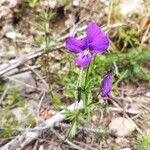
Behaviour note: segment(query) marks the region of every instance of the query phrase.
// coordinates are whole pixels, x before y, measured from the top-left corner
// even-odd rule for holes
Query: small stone
[[[52,71],[59,70],[60,70],[60,66],[61,68],[60,63],[56,63],[52,65],[51,68]]]
[[[115,140],[115,141],[119,146],[123,148],[126,147],[130,146],[130,142],[127,138],[123,137],[117,137]]]
[[[113,119],[109,125],[109,131],[112,135],[116,136],[120,136],[122,137],[131,135],[132,133],[135,129],[135,125],[127,119],[122,117],[118,117],[118,118]]]
[[[65,22],[65,26],[68,28],[74,25],[76,20],[76,17],[72,14],[68,14],[68,18]]]
[[[15,86],[15,88],[19,90],[20,92],[25,93],[29,93],[34,92],[36,87],[36,83],[30,72],[24,72],[26,73],[17,74],[19,75],[14,75],[9,78],[13,83]]]
[[[80,0],[73,0],[73,6],[79,6],[80,4]]]
[[[37,112],[35,111],[37,107],[37,104],[36,107],[31,104],[32,103],[28,103],[23,105],[25,106],[23,107],[17,107],[12,109],[11,111],[15,116],[18,122],[22,123],[22,125],[26,125],[29,115],[30,117],[31,115],[34,121],[36,120],[36,116]]]
[[[123,150],[132,150],[129,148],[122,148],[124,149],[120,149]]]
[[[16,32],[10,31],[11,32],[7,32],[6,35],[7,38],[15,40],[16,38]]]
[[[48,6],[53,9],[55,8],[57,4],[57,0],[52,0],[50,1],[46,1]]]
[[[13,31],[14,30],[14,26],[13,28],[12,24],[5,24],[2,29],[2,33],[5,34],[8,32]]]
[[[121,15],[126,16],[130,15],[128,16],[130,16],[134,13],[139,13],[143,12],[143,10],[144,4],[143,6],[144,1],[142,0],[136,0],[136,4],[135,1],[131,0],[125,1],[127,0],[121,0],[119,5],[120,9],[120,11]]]
[[[100,119],[98,115],[93,115],[92,118],[93,125],[94,123],[95,125],[99,123]]]
[[[15,115],[15,116],[17,120],[17,121],[22,122],[23,122],[27,119],[27,115],[24,111],[23,108],[21,108],[17,107],[19,108],[15,108],[10,111]]]
[[[39,148],[39,150],[44,150],[44,146],[42,144]]]
[[[145,95],[145,96],[150,97],[150,92],[147,92]]]
[[[62,69],[63,72],[67,72],[68,73],[70,69],[70,63],[68,63],[70,62],[66,63],[64,67]]]

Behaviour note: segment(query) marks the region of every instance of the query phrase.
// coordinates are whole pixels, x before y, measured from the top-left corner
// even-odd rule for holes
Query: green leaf
[[[40,46],[43,42],[43,37],[41,35],[37,34],[34,39],[35,44],[38,46]]]
[[[35,29],[36,29],[43,32],[47,32],[46,31],[45,27],[37,23],[32,25]]]
[[[142,52],[144,53],[142,54],[137,57],[136,57],[135,61],[141,62],[142,61],[150,61],[150,51],[144,51],[146,52]]]
[[[69,136],[72,137],[76,134],[77,130],[77,123],[78,122],[74,121],[71,128],[70,127]]]
[[[141,70],[141,68],[139,64],[135,63],[133,66],[133,72],[135,73],[139,73]]]
[[[68,98],[73,98],[75,93],[74,92],[76,91],[72,90],[67,90],[63,92],[63,95]]]
[[[141,54],[142,50],[140,47],[139,48],[135,48],[129,49],[128,50],[126,54],[126,56],[128,59],[135,58],[137,56]]]
[[[83,116],[81,113],[81,116],[80,114],[78,118],[79,122],[82,122],[80,123],[84,124],[88,121],[87,120],[86,116]]]
[[[45,11],[43,14],[39,15],[39,19],[42,21],[47,21],[47,22],[53,19],[56,15],[57,14],[51,11]]]
[[[7,98],[8,101],[10,105],[13,104],[14,104],[18,103],[21,99],[21,97],[18,91],[14,88],[10,89],[9,93],[6,98]]]
[[[34,8],[38,6],[40,1],[41,0],[26,0],[31,8]]]
[[[142,137],[139,139],[139,140],[138,148],[136,149],[141,150],[148,150],[150,146],[150,135],[146,135]]]
[[[4,128],[0,133],[0,137],[1,136],[5,138],[11,137],[14,133],[10,127],[8,127]]]
[[[112,63],[119,60],[119,57],[117,53],[111,53],[107,55],[107,63],[111,64]]]
[[[62,105],[61,99],[59,95],[56,93],[52,93],[52,102],[55,108],[56,106],[56,108]]]

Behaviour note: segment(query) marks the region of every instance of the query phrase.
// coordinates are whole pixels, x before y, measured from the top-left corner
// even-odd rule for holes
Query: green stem
[[[80,69],[80,70],[77,82],[76,89],[79,87],[83,86],[82,85],[83,72],[83,69]],[[75,93],[75,98],[77,101],[77,93]]]
[[[89,90],[87,92],[86,88],[87,90],[87,85],[89,82],[88,83],[89,77],[89,76],[91,72],[93,69],[95,62],[95,57],[94,55],[93,61],[88,67],[86,71],[86,73],[84,83],[84,92],[85,90],[84,97],[84,102],[83,100],[84,104],[84,105],[85,110],[88,104],[87,102],[89,101],[89,96],[90,98],[89,93],[90,95]]]
[[[77,87],[81,87],[83,74],[83,69],[80,69],[80,71],[77,83]]]
[[[87,69],[86,72],[84,83],[84,90],[86,88],[88,76],[89,75],[90,65],[92,64],[90,64]]]
[[[90,70],[91,66],[91,64],[90,64],[87,69],[86,71],[84,83],[84,100],[83,98],[84,107],[85,111],[86,111],[88,99],[88,94],[89,94],[87,90],[88,79],[90,72],[91,68]]]

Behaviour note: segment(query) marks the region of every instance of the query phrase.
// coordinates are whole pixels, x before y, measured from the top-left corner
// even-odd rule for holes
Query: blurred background
[[[99,108],[92,111],[90,123],[88,127],[92,128],[94,127],[103,129],[103,135],[88,134],[84,132],[79,132],[72,140],[73,142],[82,140],[90,147],[98,149],[101,145],[105,146],[101,149],[116,150],[126,148],[144,150],[149,150],[150,138],[149,134],[150,126],[149,108],[150,104],[150,12],[150,0],[0,0],[0,131],[0,144],[1,146],[8,142],[12,137],[21,133],[15,128],[33,127],[40,122],[50,118],[57,111],[61,110],[66,106],[74,102],[74,96],[79,69],[75,67],[73,60],[75,55],[69,53],[65,46],[66,39],[71,35],[81,38],[86,33],[86,27],[89,22],[94,22],[103,28],[109,37],[110,43],[109,50],[106,55],[100,55],[96,56],[94,68],[92,72],[90,81],[94,88],[92,92],[95,96],[99,91],[99,87],[108,66],[113,64],[114,68],[113,77],[113,85],[112,94],[118,101],[123,99],[126,109],[135,110],[130,115],[144,133],[145,137],[139,138],[139,133],[135,132],[126,138],[117,136],[117,138],[108,136],[107,131],[110,130],[109,123],[115,118],[121,116],[119,112],[108,112],[103,115]],[[58,149],[61,140],[56,138],[54,134],[50,144],[46,142],[40,141],[38,148],[46,143],[47,149]],[[67,128],[58,131],[63,135]],[[98,97],[99,101],[103,103],[100,97]],[[116,128],[120,127],[117,123]],[[99,119],[105,117],[101,120]]]

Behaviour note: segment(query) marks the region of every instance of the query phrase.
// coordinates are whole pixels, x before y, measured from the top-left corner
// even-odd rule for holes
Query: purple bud
[[[104,97],[111,97],[111,93],[110,95],[112,87],[112,73],[108,72],[110,73],[107,73],[104,77],[104,78],[101,83],[102,85],[102,92],[101,96]]]

